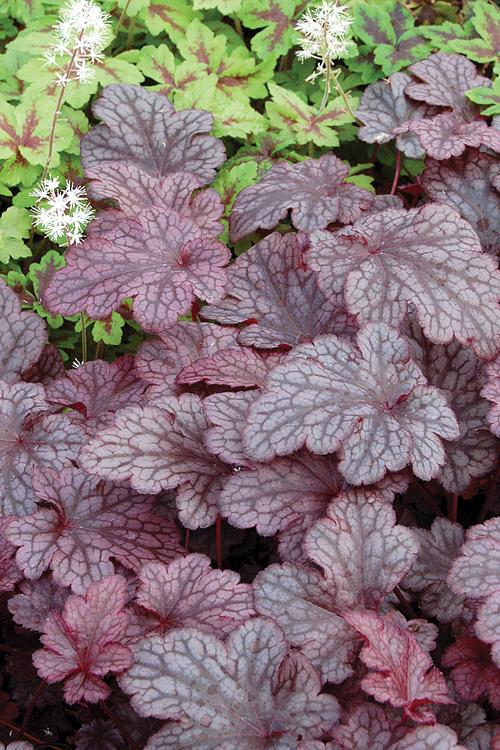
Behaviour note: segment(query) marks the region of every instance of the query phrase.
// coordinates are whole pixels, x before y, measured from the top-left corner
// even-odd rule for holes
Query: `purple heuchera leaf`
[[[9,540],[19,548],[16,557],[18,565],[28,578],[35,579],[50,567],[54,580],[59,584],[71,587],[74,593],[83,594],[91,583],[114,573],[113,557],[128,569],[139,572],[143,563],[151,561],[169,562],[181,552],[178,530],[168,520],[153,513],[154,496],[140,496],[127,487],[101,482],[78,469],[68,468],[59,473],[49,469],[35,471],[33,478],[33,485],[37,498],[43,505],[35,513],[10,523],[7,533]]]
[[[345,493],[329,506],[326,517],[318,521],[307,534],[305,541],[305,549],[310,559],[322,569],[325,578],[335,595],[337,609],[356,608],[376,609],[384,597],[392,591],[409,571],[416,558],[419,547],[418,540],[412,530],[396,524],[396,516],[390,505],[380,498],[359,498],[354,494]]]
[[[47,340],[46,328],[42,319],[37,315],[30,312],[22,312],[19,299],[15,292],[8,287],[3,280],[0,280],[0,338],[1,342],[0,361],[0,379],[9,383],[20,381],[24,371],[35,364],[41,355]]]
[[[85,309],[92,318],[104,318],[119,306],[123,299],[129,296],[135,297],[133,314],[145,329],[159,331],[177,321],[178,315],[188,312],[196,296],[209,302],[218,302],[222,298],[226,282],[225,266],[230,258],[230,251],[221,243],[205,235],[198,225],[169,209],[159,209],[154,206],[133,217],[127,217],[102,227],[102,233],[93,232],[79,245],[73,245],[66,255],[67,265],[54,275],[44,295],[44,303],[47,309],[66,315]]]
[[[46,386],[57,378],[62,377],[65,373],[64,361],[60,352],[54,344],[49,343],[45,345],[40,356],[37,361],[23,372],[22,379],[26,382],[40,382]]]
[[[309,231],[327,226],[333,222],[349,223],[358,218],[364,210],[369,210],[375,198],[371,192],[345,181],[349,173],[349,166],[333,155],[327,154],[317,159],[310,159],[294,164],[284,161],[274,165],[259,182],[244,189],[239,193],[233,206],[230,218],[230,239],[235,243],[258,229],[273,229],[291,211],[291,223],[298,229]]]
[[[35,466],[44,466],[59,471],[78,455],[83,437],[81,426],[72,423],[68,416],[56,414],[43,414],[49,408],[43,388],[40,384],[31,384],[21,383],[10,385],[0,382],[0,500],[2,514],[24,515],[32,511],[36,500],[31,483],[32,472]]]
[[[352,665],[359,649],[359,638],[355,632],[337,612],[335,591],[330,581],[326,581],[319,572],[309,567],[285,563],[281,565],[271,565],[258,574],[254,582],[255,605],[259,614],[270,618],[279,624],[290,644],[301,649],[303,653],[321,672],[323,680],[335,683],[341,683],[353,673]]]
[[[405,87],[411,82],[411,78],[404,73],[395,73],[386,81],[378,81],[367,86],[362,96],[360,106],[356,113],[357,118],[363,123],[358,132],[359,139],[367,143],[385,144],[395,138],[397,148],[410,158],[420,158],[424,153],[416,137],[411,133],[402,133],[396,136],[395,129],[412,119],[421,119],[428,111],[427,107],[415,104],[405,94]]]
[[[266,391],[250,406],[243,438],[249,457],[266,461],[277,455],[286,455],[304,446],[313,452],[324,454],[342,449],[342,458],[339,469],[347,481],[355,485],[372,483],[379,480],[389,471],[399,471],[411,462],[415,475],[428,480],[437,473],[445,460],[444,448],[440,438],[455,439],[459,435],[456,419],[439,389],[426,386],[424,376],[411,359],[408,340],[400,337],[398,331],[383,324],[368,324],[358,334],[358,349],[334,336],[322,336],[313,344],[296,347],[283,363],[269,373]]]
[[[212,570],[210,558],[201,554],[191,554],[186,557],[175,560],[168,566],[158,563],[148,563],[143,566],[139,574],[140,583],[135,600],[142,610],[141,625],[144,635],[156,632],[164,633],[174,628],[192,627],[223,639],[234,629],[255,614],[251,585],[240,583],[239,575],[232,571]]]
[[[485,643],[491,645],[491,657],[496,666],[500,668],[500,584],[499,589],[488,597],[486,601],[479,609],[477,615],[477,621],[475,625],[475,631],[478,637]]]
[[[7,538],[5,532],[8,525],[14,518],[13,516],[4,516],[0,518],[0,593],[5,592],[12,591],[17,583],[23,578],[22,574],[17,565],[15,559],[15,548]]]
[[[33,654],[33,663],[41,677],[51,684],[64,680],[64,697],[66,702],[71,704],[83,701],[94,703],[107,698],[112,689],[101,679],[109,673],[119,673],[130,667],[133,660],[130,650],[123,644],[129,619],[124,609],[127,599],[126,580],[120,576],[110,576],[90,585],[84,597],[72,594],[66,602],[62,614],[52,613],[45,623],[41,640],[44,647]]]
[[[255,398],[255,393],[251,391],[239,391],[214,394],[204,399],[203,407],[208,420],[214,425],[207,430],[205,437],[205,444],[209,451],[226,462],[239,466],[245,466],[249,464],[243,445],[241,431],[249,406]],[[219,500],[225,490],[222,488]]]
[[[484,369],[471,350],[463,348],[455,340],[447,345],[431,344],[424,339],[417,326],[413,325],[413,335],[420,345],[414,356],[428,380],[429,385],[436,386],[447,396],[448,402],[456,415],[460,431],[459,439],[445,443],[446,463],[436,477],[449,492],[460,493],[468,487],[473,477],[483,477],[494,467],[498,450],[498,442],[489,431],[487,421],[488,404],[480,396],[481,388],[484,381]]]
[[[449,586],[458,594],[471,598],[486,597],[494,593],[500,588],[498,576],[498,572],[500,565],[500,516],[489,520],[482,524],[471,527],[467,532],[465,542],[458,557],[452,567],[448,579]]]
[[[156,636],[142,640],[134,649],[134,664],[120,682],[124,690],[132,696],[131,703],[139,713],[165,719],[172,718],[181,721],[168,723],[148,743],[148,750],[185,750],[195,747],[200,750],[263,750],[278,747],[283,750],[296,750],[298,739],[319,738],[338,719],[340,711],[336,699],[328,695],[319,695],[321,686],[316,672],[304,657],[291,653],[279,627],[268,620],[255,618],[249,620],[231,634],[225,644],[214,637],[193,629],[175,630],[165,636]]]
[[[237,345],[237,330],[208,323],[194,323],[180,322],[158,336],[142,343],[135,360],[135,368],[140,378],[148,384],[147,397],[149,401],[155,401],[166,396],[178,395],[182,390],[182,386],[177,383],[177,376],[185,368],[205,358],[213,356],[216,352]]]
[[[78,731],[75,736],[75,750],[94,750],[98,747],[101,750],[118,750],[124,747],[123,741],[121,736],[110,721],[97,719],[83,725]]]
[[[477,355],[487,358],[493,357],[500,345],[500,317],[498,311],[498,300],[500,296],[500,275],[494,259],[483,253],[476,233],[451,207],[431,203],[418,209],[381,211],[361,219],[352,226],[331,233],[320,230],[312,234],[308,263],[318,273],[318,282],[324,293],[335,300],[344,288],[347,309],[358,316],[359,322],[381,320],[395,326],[404,319],[409,302],[416,306],[418,321],[423,328],[425,336],[437,343],[448,343],[454,336],[464,345],[472,344]]]
[[[81,148],[82,164],[87,178],[101,178],[102,169],[128,163],[137,166],[142,172],[159,177],[178,171],[190,172],[205,182],[210,182],[215,175],[216,168],[222,164],[225,158],[225,150],[221,141],[209,135],[213,122],[212,115],[207,112],[195,110],[176,111],[164,95],[150,91],[140,86],[113,84],[105,88],[93,107],[93,114],[105,123],[91,129],[82,139]]]
[[[51,612],[61,612],[70,593],[69,589],[61,587],[48,576],[44,576],[36,581],[23,581],[20,586],[20,592],[8,600],[8,608],[13,617],[14,622],[29,630],[43,631],[45,623]]]
[[[227,385],[233,388],[250,388],[263,387],[267,375],[270,369],[280,361],[280,355],[265,357],[252,349],[239,346],[220,350],[211,356],[202,358],[182,369],[177,376],[176,381],[180,384],[192,384],[203,381],[211,385]]]
[[[494,709],[500,710],[500,669],[491,660],[490,647],[473,636],[466,635],[461,637],[453,644],[447,648],[442,658],[442,664],[451,670],[450,675],[454,688],[460,699],[465,702],[475,701],[486,695]]]
[[[84,363],[76,369],[68,371],[65,377],[57,379],[46,387],[47,399],[51,404],[75,409],[83,417],[85,430],[91,434],[97,429],[113,424],[113,413],[127,406],[144,403],[145,383],[138,379],[134,367],[134,359],[131,355],[118,358],[111,363],[99,360]]]
[[[459,553],[464,540],[464,531],[460,525],[452,522],[445,518],[436,518],[433,522],[430,530],[416,528],[412,529],[420,544],[419,552],[416,560],[402,582],[403,587],[420,593],[419,604],[425,615],[436,618],[440,623],[449,623],[460,618],[464,607],[464,597],[454,593],[447,584],[447,580],[451,565]]]
[[[421,183],[427,195],[431,200],[449,205],[456,209],[464,219],[473,226],[478,235],[484,250],[493,255],[500,253],[500,194],[493,184],[494,176],[500,173],[500,165],[495,157],[473,150],[468,150],[465,155],[446,164],[428,159],[421,179]]]
[[[486,383],[481,392],[482,396],[492,402],[493,406],[491,407],[487,416],[488,423],[493,434],[500,437],[500,356],[495,361],[489,364],[486,369],[487,379]]]
[[[381,706],[373,703],[362,703],[351,710],[348,715],[344,717],[343,722],[335,727],[332,733],[335,743],[334,747],[344,750],[388,750],[391,746],[391,741],[404,732],[401,722]]]
[[[381,703],[389,702],[391,706],[402,709],[405,717],[419,723],[435,723],[435,717],[431,709],[431,704],[449,704],[453,702],[449,695],[444,676],[434,665],[428,653],[421,648],[414,636],[409,630],[399,628],[389,615],[378,615],[371,611],[354,610],[344,613],[344,617],[364,638],[366,642],[360,654],[361,661],[371,670],[361,681],[362,689]]]
[[[202,228],[207,235],[217,237],[221,232],[223,227],[220,221],[224,211],[224,206],[220,197],[214,189],[208,189],[195,193],[205,182],[190,172],[173,172],[160,177],[149,173],[136,164],[125,162],[115,164],[101,165],[99,175],[90,183],[89,194],[95,200],[104,198],[113,199],[124,214],[133,215],[154,205],[164,209],[173,209],[182,216],[189,219]],[[95,221],[88,230],[93,233]]]
[[[458,744],[458,740],[456,734],[453,730],[446,726],[435,724],[431,726],[421,726],[411,730],[399,741],[390,745],[389,750],[468,750],[464,745]],[[469,749],[472,746],[468,745]]]
[[[444,113],[429,119],[424,119],[409,122],[393,131],[398,134],[409,132],[416,134],[422,147],[429,156],[437,160],[444,160],[459,156],[464,152],[467,146],[477,148],[484,146],[496,151],[500,151],[500,132],[489,126],[483,120],[476,120],[472,122],[466,122],[452,113]]]
[[[34,746],[30,743],[22,741],[16,741],[5,745],[0,741],[0,750],[35,750]]]
[[[405,90],[407,95],[416,100],[426,102],[427,104],[451,108],[456,115],[467,120],[474,116],[475,110],[474,106],[465,96],[465,92],[470,88],[491,86],[491,80],[482,76],[478,75],[475,65],[464,56],[456,54],[448,54],[437,52],[426,59],[411,65],[408,71],[415,78],[420,80],[409,83]]]
[[[231,469],[207,450],[204,443],[204,434],[209,426],[199,397],[189,394],[185,394],[178,399],[163,399],[163,406],[131,407],[116,414],[114,427],[102,431],[84,447],[81,457],[81,463],[86,470],[103,478],[129,483],[136,491],[157,493],[162,489],[178,489],[176,501],[181,522],[188,528],[206,527],[215,521],[218,511],[218,498],[222,484]]]
[[[305,236],[289,234],[282,236],[274,232],[238,258],[230,268],[227,296],[220,305],[203,308],[203,316],[226,324],[254,321],[240,332],[239,340],[242,344],[268,348],[284,345],[294,346],[313,339],[323,333],[352,336],[356,329],[354,319],[346,313],[340,296],[330,302],[320,290],[314,274],[304,268],[303,252]]]

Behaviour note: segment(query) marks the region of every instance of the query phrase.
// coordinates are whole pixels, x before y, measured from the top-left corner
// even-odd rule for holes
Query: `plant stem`
[[[101,339],[97,344],[95,352],[95,356],[94,359],[98,359],[102,358],[102,356],[104,348],[104,343]]]
[[[81,359],[82,363],[87,362],[88,357],[87,344],[86,316],[84,312],[80,313],[81,331]]]
[[[408,601],[398,586],[396,586],[393,591],[397,598],[403,610],[405,615],[411,619],[416,619],[416,614]]]
[[[125,18],[128,8],[130,4],[131,0],[127,0],[126,4],[125,5],[122,10],[121,14],[118,20],[116,27],[114,31],[114,40],[111,41],[116,41],[117,37]]]
[[[43,746],[49,750],[62,750],[61,748],[51,744],[46,743],[45,741],[38,738],[32,735],[25,730],[22,734],[26,739],[35,744]],[[20,731],[20,727],[5,720],[0,718],[0,725],[4,726],[8,728],[12,731],[17,733]]]
[[[338,73],[336,74],[334,73],[332,77],[335,88],[337,92],[341,97],[349,114],[350,114],[354,121],[360,123],[357,117],[351,108],[349,100],[340,83],[338,80]]]
[[[129,25],[128,30],[127,41],[126,46],[126,50],[130,50],[132,43],[132,39],[134,31],[135,31],[136,19],[137,18],[133,17]]]
[[[236,15],[232,17],[233,19],[235,29],[238,34],[242,39],[243,37],[243,30],[241,22],[238,16]]]
[[[107,704],[106,702],[103,702],[100,704],[104,712],[116,728],[128,745],[129,750],[139,750],[137,745],[125,727],[112,710]]]
[[[186,552],[189,552],[190,538],[190,529],[185,529],[185,539],[184,548]]]
[[[455,523],[457,522],[458,504],[458,494],[452,494],[448,499],[447,504],[448,510],[448,514],[447,512],[448,517],[451,522]]]
[[[318,115],[322,113],[327,103],[330,96],[331,90],[331,79],[332,77],[331,62],[328,57],[326,61],[325,80],[325,86],[323,95],[318,112]]]
[[[20,736],[24,735],[29,723],[32,714],[37,702],[43,691],[46,685],[46,679],[42,679],[32,696],[30,703],[25,714],[21,725],[18,731]]]
[[[394,195],[397,188],[400,175],[401,167],[401,152],[397,149],[396,158],[395,171],[393,181],[391,188],[390,195]]]
[[[216,543],[216,561],[217,567],[221,570],[223,569],[222,562],[222,520],[220,515],[218,515],[216,521],[215,527]]]

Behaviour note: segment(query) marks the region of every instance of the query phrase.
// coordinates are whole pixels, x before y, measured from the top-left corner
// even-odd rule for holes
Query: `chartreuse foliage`
[[[0,0],[0,589],[1,595],[0,750],[65,747],[71,750],[483,750],[500,746],[500,557],[498,505],[500,413],[500,174],[499,10],[492,0],[419,2],[352,0],[343,8],[328,0],[103,0],[98,8],[85,0]]]

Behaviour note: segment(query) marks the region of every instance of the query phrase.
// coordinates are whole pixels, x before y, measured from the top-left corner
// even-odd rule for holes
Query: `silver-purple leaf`
[[[280,221],[286,217],[290,208],[292,224],[298,229],[308,231],[324,227],[333,222],[349,223],[358,218],[364,210],[368,210],[372,205],[374,197],[371,192],[345,181],[349,173],[349,167],[332,154],[327,154],[317,159],[310,159],[294,164],[285,161],[275,164],[258,183],[245,188],[239,193],[233,206],[230,218],[230,239],[235,243],[258,229],[274,229]]]
[[[482,397],[493,403],[487,415],[488,423],[493,434],[500,437],[500,356],[495,360],[487,365],[486,372],[487,380],[481,392]]]
[[[245,466],[249,464],[242,442],[242,429],[249,406],[256,397],[255,391],[238,391],[213,394],[204,399],[203,406],[206,416],[212,425],[205,434],[205,444],[209,451],[224,461],[237,466]],[[222,488],[220,498],[224,493],[224,488]]]
[[[140,166],[130,163],[101,165],[99,176],[90,183],[89,196],[97,200],[105,198],[114,200],[120,209],[128,215],[134,215],[154,204],[161,208],[173,209],[182,216],[189,219],[202,228],[208,236],[218,237],[223,228],[220,220],[224,211],[224,206],[220,197],[215,190],[209,189],[193,193],[204,184],[203,180],[188,172],[175,172],[159,177],[144,171]],[[96,221],[88,228],[92,233]]]
[[[428,108],[414,103],[405,94],[405,87],[411,82],[411,78],[404,73],[395,73],[386,81],[378,81],[367,86],[361,99],[361,103],[356,113],[357,118],[363,123],[358,132],[359,139],[367,143],[386,143],[396,138],[396,147],[409,158],[420,158],[424,152],[415,135],[411,133],[402,133],[396,136],[394,130],[410,120],[419,119],[425,116]]]
[[[471,598],[486,597],[494,593],[500,588],[498,574],[500,563],[500,517],[495,517],[482,524],[470,527],[467,532],[465,542],[458,557],[454,561],[448,577],[448,583],[452,590],[458,594]]]
[[[313,452],[321,454],[331,453],[342,448],[342,459],[339,468],[345,479],[353,485],[370,484],[379,480],[389,471],[399,471],[411,463],[416,476],[428,480],[437,473],[445,458],[441,438],[452,439],[458,437],[458,424],[441,391],[425,385],[425,378],[410,357],[409,341],[399,336],[398,331],[383,324],[369,324],[360,331],[357,338],[358,348],[334,336],[319,337],[314,344],[299,346],[289,354],[285,362],[270,372],[265,391],[250,407],[243,439],[250,458],[268,461],[275,456],[289,454],[304,446]]]
[[[330,581],[326,581],[320,573],[310,567],[286,563],[282,565],[271,565],[258,574],[254,582],[255,605],[259,614],[277,622],[283,630],[288,641],[294,646],[300,648],[302,652],[321,672],[323,680],[335,683],[341,683],[353,673],[353,664],[358,650],[360,641],[355,632],[338,613],[336,605],[336,592]]]
[[[135,367],[139,377],[148,384],[147,397],[150,402],[167,396],[178,395],[183,389],[176,381],[178,373],[201,359],[212,357],[217,352],[237,345],[237,330],[206,323],[194,323],[180,322],[162,333],[157,337],[143,342],[135,358]]]
[[[279,360],[280,355],[265,357],[252,349],[239,346],[220,350],[211,356],[202,358],[182,369],[176,379],[178,384],[192,384],[203,381],[211,385],[227,385],[233,388],[254,388],[263,386],[268,372]]]
[[[142,172],[155,176],[161,177],[173,172],[191,172],[206,183],[211,181],[215,175],[215,171],[225,160],[225,150],[221,141],[209,135],[213,124],[212,114],[197,110],[184,110],[177,113],[166,97],[160,93],[152,92],[140,86],[114,84],[106,87],[93,106],[93,114],[104,123],[93,128],[82,138],[81,149],[82,163],[86,177],[101,179],[102,169],[125,163],[136,165]]]
[[[307,534],[304,547],[310,559],[321,568],[335,598],[338,609],[360,608],[377,609],[381,602],[410,570],[416,558],[419,546],[418,540],[411,530],[396,524],[396,516],[390,505],[379,497],[359,498],[353,493],[346,493],[329,506],[326,517],[318,521]]]
[[[113,427],[101,431],[84,447],[80,459],[84,468],[91,473],[100,477],[120,482],[127,482],[139,492],[156,493],[163,489],[178,489],[176,501],[180,520],[188,528],[207,527],[215,521],[218,511],[218,499],[221,488],[231,469],[206,449],[204,442],[204,434],[209,426],[199,397],[185,393],[178,399],[163,399],[163,409],[156,405],[128,408],[117,413]]]
[[[23,380],[30,383],[35,382],[41,383],[46,386],[57,378],[63,376],[65,373],[64,361],[58,348],[53,343],[47,343],[44,347],[40,356],[35,363],[25,370],[22,375]]]
[[[312,234],[308,263],[318,274],[318,282],[325,295],[336,300],[344,288],[347,309],[358,316],[359,322],[380,321],[396,326],[404,320],[409,302],[415,304],[418,319],[426,337],[437,343],[448,343],[455,336],[463,345],[472,345],[478,357],[492,358],[500,346],[500,273],[493,258],[483,253],[478,237],[470,225],[450,206],[430,204],[410,211],[391,209],[370,215],[347,227],[332,233],[320,230]]]
[[[40,384],[31,384],[21,383],[9,385],[0,381],[0,506],[2,514],[25,515],[33,511],[36,500],[31,481],[34,466],[49,467],[59,471],[77,458],[83,438],[82,428],[72,422],[68,416],[60,414],[46,414],[49,408],[43,388]]]
[[[493,184],[494,177],[500,173],[500,166],[496,158],[480,151],[468,150],[462,158],[452,160],[446,164],[428,159],[421,179],[421,183],[428,197],[435,202],[444,203],[453,207],[473,226],[478,235],[484,250],[493,255],[500,254],[500,194]]]
[[[161,331],[177,321],[178,315],[188,312],[196,296],[208,302],[219,302],[222,298],[226,282],[225,267],[230,260],[230,252],[223,244],[205,235],[198,225],[172,210],[152,207],[132,217],[127,217],[104,226],[99,234],[93,232],[81,244],[71,246],[66,255],[67,265],[54,275],[44,295],[44,303],[47,309],[66,315],[86,310],[90,317],[99,319],[108,316],[127,297],[134,296],[134,316],[146,330]]]
[[[316,672],[305,658],[297,654],[290,654],[288,645],[280,628],[269,620],[255,618],[249,620],[232,633],[225,643],[196,629],[175,630],[165,636],[154,636],[143,640],[134,647],[134,664],[120,680],[121,687],[132,696],[131,703],[140,714],[175,720],[166,724],[148,743],[145,750],[185,750],[195,747],[200,750],[295,750],[299,739],[320,738],[338,719],[340,712],[336,699],[332,696],[320,694],[321,684]]]
[[[20,380],[23,372],[35,364],[41,355],[47,340],[47,335],[45,323],[39,316],[31,312],[21,311],[21,305],[17,294],[5,284],[3,280],[0,280],[0,338],[1,342],[0,359],[0,379],[11,384]]]
[[[43,631],[46,619],[52,611],[61,612],[65,602],[70,593],[70,589],[62,587],[53,581],[50,576],[44,576],[34,581],[23,581],[20,586],[20,592],[8,600],[8,608],[13,617],[14,622],[26,629],[38,631]]]
[[[495,151],[500,151],[500,132],[491,127],[483,120],[475,120],[471,122],[467,122],[452,113],[443,113],[429,119],[424,119],[409,122],[395,130],[395,133],[401,134],[407,132],[414,133],[418,138],[422,148],[431,159],[444,160],[460,156],[467,147],[479,148],[485,146]]]
[[[313,339],[323,333],[351,336],[357,330],[353,318],[346,313],[340,296],[330,300],[319,289],[314,273],[304,269],[303,245],[304,238],[289,234],[282,236],[274,232],[238,258],[230,268],[227,295],[220,305],[203,308],[203,316],[221,323],[230,324],[253,321],[239,332],[239,340],[242,344],[268,348],[284,345],[294,346]]]
[[[491,86],[491,80],[478,74],[475,64],[462,55],[437,52],[425,59],[414,64],[407,70],[415,80],[407,85],[405,90],[407,95],[416,100],[426,102],[427,104],[451,108],[455,114],[467,120],[474,116],[475,108],[465,96],[465,92],[470,88]]]
[[[486,601],[478,611],[478,617],[475,626],[475,631],[478,637],[484,642],[490,644],[491,648],[491,658],[500,669],[500,585],[499,589],[488,597]]]
[[[48,469],[38,469],[33,476],[33,486],[38,501],[44,504],[31,515],[18,519],[10,524],[7,533],[9,540],[18,547],[16,561],[27,578],[35,579],[50,568],[54,580],[61,585],[70,587],[74,593],[84,594],[90,584],[114,573],[115,569],[111,558],[118,560],[123,566],[138,573],[144,563],[155,561],[168,563],[183,552],[179,542],[179,534],[173,523],[153,512],[155,496],[139,495],[127,487],[99,481],[79,469],[68,468],[58,472]]]

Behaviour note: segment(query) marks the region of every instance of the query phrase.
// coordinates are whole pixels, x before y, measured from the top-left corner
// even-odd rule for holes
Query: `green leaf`
[[[498,77],[494,80],[492,88],[482,87],[472,88],[465,92],[467,98],[479,105],[486,106],[488,107],[482,110],[482,114],[488,116],[493,116],[500,115],[500,78]]]
[[[419,27],[419,33],[430,41],[433,47],[439,51],[449,53],[454,51],[452,44],[458,39],[465,38],[473,32],[472,22],[467,22],[462,25],[447,21],[437,25],[423,26]]]
[[[500,55],[500,10],[493,4],[484,0],[478,0],[474,6],[474,13],[472,19],[473,26],[479,37],[468,40],[459,39],[452,43],[451,47],[454,51],[465,55],[473,61],[484,63],[491,61],[498,60]]]
[[[170,39],[175,43],[182,40],[191,21],[201,16],[193,8],[191,3],[186,0],[158,0],[150,3],[146,8],[139,13],[139,19],[143,22],[150,33],[154,36],[161,34],[167,34]]]
[[[94,341],[97,342],[101,341],[105,344],[110,345],[118,345],[121,343],[123,335],[123,330],[125,322],[122,316],[114,310],[108,320],[104,321],[97,321],[93,324],[92,331],[92,336]]]
[[[339,126],[352,122],[353,118],[346,110],[345,105],[340,97],[332,100],[319,115],[317,110],[306,103],[296,94],[274,84],[269,84],[272,101],[266,103],[266,110],[271,126],[278,132],[284,143],[288,145],[295,143],[302,145],[311,142],[319,146],[334,147],[339,145],[339,140],[336,130]],[[353,98],[351,108],[355,109],[357,102]]]
[[[53,329],[59,329],[64,323],[64,319],[60,314],[53,315],[46,310],[40,300],[41,294],[41,290],[48,282],[55,271],[63,267],[65,263],[63,256],[55,250],[50,250],[43,255],[39,262],[31,262],[27,275],[31,282],[36,299],[32,306],[36,313],[47,321],[48,325]]]
[[[32,221],[29,212],[25,209],[10,206],[0,215],[0,262],[7,263],[12,259],[28,257],[32,254],[31,250],[22,240],[29,237]]]
[[[195,10],[216,9],[223,15],[229,15],[237,12],[241,9],[242,0],[194,0],[193,5]]]
[[[391,21],[391,17],[388,11],[383,7],[385,3],[377,2],[368,2],[364,0],[359,0],[352,5],[354,21],[352,27],[354,35],[361,39],[369,48],[374,48],[380,45],[395,45],[397,41],[396,33]]]
[[[117,0],[117,7],[123,10],[126,9],[126,16],[131,17],[137,16],[138,12],[149,7],[149,0]]]
[[[167,96],[176,91],[185,89],[189,84],[200,80],[204,73],[204,64],[191,61],[179,62],[172,52],[165,44],[156,47],[148,45],[142,48],[136,65],[144,75],[158,82],[161,86],[150,88],[160,90]]]
[[[279,56],[284,54],[296,44],[298,36],[293,24],[294,18],[302,12],[304,4],[293,0],[243,0],[240,15],[243,25],[250,29],[263,29],[252,37],[251,48],[261,59],[265,60],[271,57],[275,59]]]
[[[228,168],[222,168],[219,172],[212,186],[220,195],[224,203],[226,216],[230,213],[234,200],[240,191],[256,182],[258,178],[258,166],[256,162],[251,160]]]

